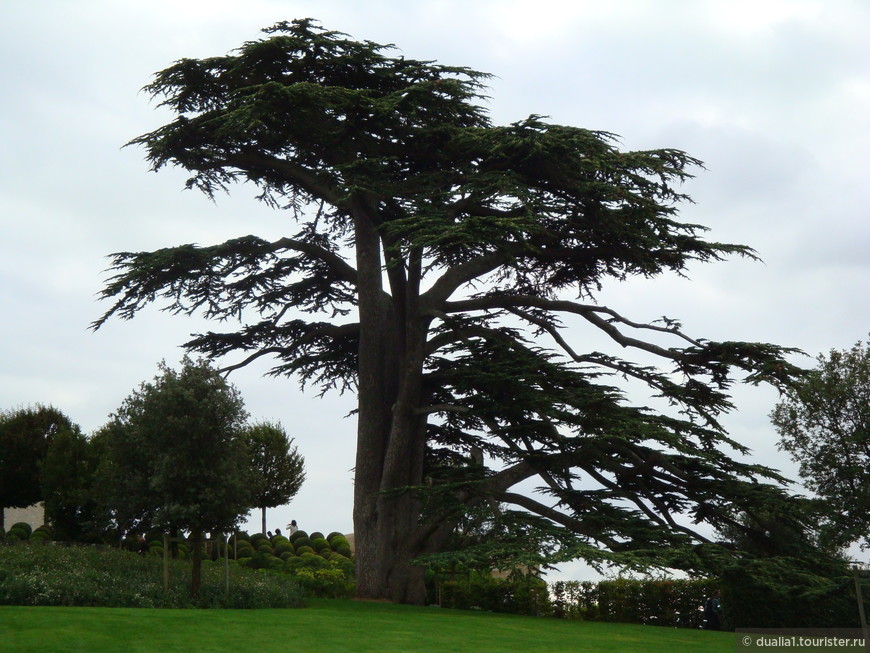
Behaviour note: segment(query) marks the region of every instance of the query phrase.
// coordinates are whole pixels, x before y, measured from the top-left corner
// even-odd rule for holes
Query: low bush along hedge
[[[0,546],[0,605],[136,607],[159,607],[168,608],[191,607],[266,608],[298,607],[302,605],[303,593],[300,582],[290,575],[265,574],[242,568],[233,562],[229,566],[229,594],[226,593],[225,568],[223,564],[204,561],[202,571],[202,587],[197,599],[189,597],[190,563],[182,560],[170,560],[169,593],[163,591],[163,561],[156,555],[143,556],[123,550],[82,546],[62,546],[35,542]]]

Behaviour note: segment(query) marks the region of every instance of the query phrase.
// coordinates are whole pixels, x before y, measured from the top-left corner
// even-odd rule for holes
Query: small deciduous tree
[[[49,406],[38,405],[33,407],[24,408],[0,413],[0,530],[5,529],[4,518],[5,507],[27,507],[43,499],[43,491],[40,472],[40,467],[46,455],[52,436],[61,430],[73,430],[77,429],[66,415],[56,408]]]
[[[828,355],[819,355],[817,366],[787,392],[771,413],[771,420],[780,436],[780,448],[788,452],[799,465],[799,472],[806,486],[824,500],[828,507],[829,527],[825,532],[836,544],[843,545],[863,538],[862,547],[870,547],[870,341],[866,344],[859,342],[849,350],[832,349]]]
[[[249,453],[243,435],[246,413],[239,392],[208,364],[185,358],[178,372],[161,363],[161,374],[151,383],[144,383],[126,399],[103,432],[109,441],[109,465],[112,470],[110,488],[111,500],[127,523],[151,523],[165,529],[179,528],[190,532],[193,548],[191,594],[198,593],[200,584],[201,548],[204,533],[228,532],[237,526],[253,504]]]
[[[266,534],[266,509],[286,504],[298,493],[305,479],[304,459],[293,444],[293,439],[288,437],[283,427],[278,423],[258,422],[245,428],[244,435],[250,452],[253,475],[253,489],[256,506],[260,508],[262,521],[262,532]]]

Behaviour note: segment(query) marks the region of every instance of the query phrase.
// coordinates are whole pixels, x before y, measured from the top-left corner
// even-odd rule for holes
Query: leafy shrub
[[[32,535],[33,530],[29,523],[25,522],[19,522],[12,524],[10,530],[21,530],[25,532],[25,537],[21,539],[27,539]]]
[[[189,564],[175,560],[170,561],[170,590],[164,594],[162,583],[163,563],[158,557],[141,556],[118,549],[100,549],[93,547],[65,547],[42,544],[28,544],[14,547],[0,547],[0,605],[54,605],[77,606],[181,608],[186,607],[267,608],[299,607],[303,596],[299,582],[289,576],[263,576],[234,564],[230,566],[230,592],[227,597],[223,564],[203,564],[202,590],[195,601],[189,597]]]
[[[250,536],[250,543],[255,549],[263,542],[269,543],[268,537],[262,533],[257,533]]]
[[[295,544],[298,539],[303,537],[308,538],[308,533],[302,530],[298,530],[288,537],[290,541]]]
[[[7,539],[11,541],[25,541],[29,539],[29,534],[26,530],[13,526],[7,533]]]
[[[327,540],[334,550],[340,547],[350,547],[348,540],[344,536],[339,534],[339,535],[329,537]]]
[[[311,546],[316,552],[321,552],[325,549],[332,551],[329,542],[324,538],[311,538]]]
[[[306,554],[315,554],[314,549],[309,546],[298,546],[296,549],[296,553],[298,556],[302,556]]]
[[[295,549],[292,544],[288,541],[284,541],[277,544],[273,546],[273,555],[280,556],[285,553],[295,554]]]
[[[315,531],[310,534],[309,537],[311,540],[320,539],[326,539],[322,532],[318,532],[320,531]]]
[[[547,584],[540,579],[533,577],[525,577],[514,579],[502,579],[482,574],[472,573],[468,577],[458,580],[444,581],[439,584],[436,594],[439,603],[442,607],[461,609],[477,609],[486,611],[535,616],[547,616],[553,614]]]
[[[336,537],[344,537],[341,533],[334,531],[335,532],[330,532],[326,537],[326,539],[332,543],[332,540]]]
[[[297,550],[302,546],[307,546],[313,548],[311,539],[306,536],[302,536],[292,540],[293,547]]]

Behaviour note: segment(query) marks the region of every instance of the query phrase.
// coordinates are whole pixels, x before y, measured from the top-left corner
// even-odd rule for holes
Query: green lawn
[[[591,652],[608,651],[665,653],[735,651],[734,634],[693,630],[556,620],[350,601],[316,600],[306,609],[265,610],[175,610],[108,608],[24,607],[0,607],[0,650],[4,653],[86,651],[90,653],[162,653],[166,652],[255,651],[259,653],[297,651],[399,653],[442,653],[470,651],[474,653]]]

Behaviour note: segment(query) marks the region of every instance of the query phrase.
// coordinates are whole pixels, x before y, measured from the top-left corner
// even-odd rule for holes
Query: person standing
[[[721,603],[721,591],[717,589],[713,593],[706,601],[704,607],[704,619],[703,628],[711,630],[721,630],[721,614],[722,610]]]
[[[291,535],[296,532],[298,528],[296,520],[291,520],[291,521],[287,526],[287,536]]]

